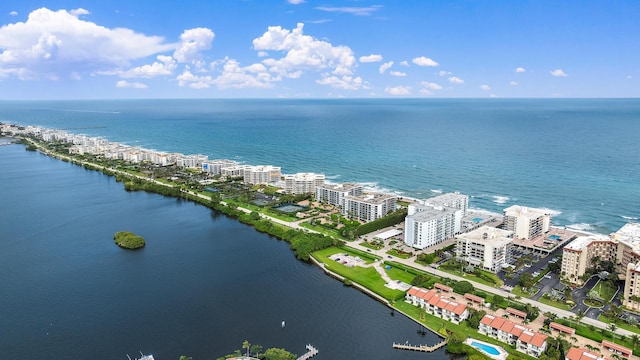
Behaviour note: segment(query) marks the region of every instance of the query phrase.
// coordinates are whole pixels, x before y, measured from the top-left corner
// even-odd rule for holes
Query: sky
[[[23,0],[0,2],[0,99],[256,98],[573,98],[640,97],[640,1],[565,0],[379,0],[188,0],[33,1]]]

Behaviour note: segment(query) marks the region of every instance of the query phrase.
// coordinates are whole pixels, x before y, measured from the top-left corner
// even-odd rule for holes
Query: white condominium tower
[[[544,209],[530,208],[517,205],[512,206],[504,209],[504,216],[503,229],[514,232],[516,237],[520,239],[531,239],[543,235],[548,232],[551,224],[551,215],[548,209]]]
[[[325,203],[343,208],[344,206],[344,198],[347,196],[361,196],[363,193],[363,185],[353,183],[331,184],[326,184],[326,183],[316,187],[316,200]]]
[[[485,225],[468,233],[461,234],[456,237],[456,255],[457,259],[489,271],[496,273],[510,260],[511,246],[513,242],[511,231],[494,228]]]
[[[453,237],[460,232],[462,219],[468,207],[468,195],[461,194],[457,193],[449,193],[427,199],[421,204],[410,204],[408,207],[408,213],[405,222],[404,240],[405,244],[417,249],[423,249],[440,243],[448,239]]]
[[[243,176],[243,181],[248,184],[271,184],[280,181],[281,175],[281,168],[279,167],[268,165],[261,165],[257,166],[249,166],[244,169]]]
[[[373,193],[360,196],[344,196],[344,205],[342,209],[342,214],[361,221],[367,222],[375,220],[384,216],[387,214],[396,210],[396,202],[397,198],[395,195],[376,193]]]
[[[325,178],[325,174],[305,173],[297,173],[295,174],[288,174],[283,176],[284,182],[284,190],[286,193],[297,194],[311,193],[314,194],[316,193],[316,187],[324,185]]]

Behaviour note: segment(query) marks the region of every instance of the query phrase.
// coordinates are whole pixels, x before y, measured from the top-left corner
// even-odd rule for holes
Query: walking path
[[[306,353],[301,356],[296,359],[298,360],[306,360],[311,358],[318,354],[318,350],[313,346],[309,344],[306,347],[307,351],[308,349],[307,353]]]

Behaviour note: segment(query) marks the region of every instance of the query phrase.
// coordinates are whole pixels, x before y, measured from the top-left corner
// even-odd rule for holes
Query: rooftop
[[[550,211],[547,209],[535,208],[531,208],[518,205],[513,205],[503,210],[505,215],[506,216],[521,217],[525,217],[529,219],[534,219],[538,218],[542,216],[550,216]]]

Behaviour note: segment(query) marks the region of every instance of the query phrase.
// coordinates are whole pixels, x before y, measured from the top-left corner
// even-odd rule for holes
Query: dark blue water
[[[0,297],[0,359],[126,359],[126,354],[136,355],[139,350],[154,354],[157,360],[176,359],[183,353],[198,359],[212,359],[239,349],[244,339],[269,347],[280,347],[301,354],[308,342],[320,349],[317,359],[433,359],[444,357],[443,350],[432,354],[405,352],[390,348],[393,341],[434,344],[438,340],[432,333],[420,338],[413,322],[400,315],[391,316],[387,307],[325,275],[319,268],[296,260],[286,244],[200,206],[184,201],[141,192],[128,193],[112,178],[26,150],[20,145],[0,146],[0,278],[2,282]],[[122,230],[132,231],[146,238],[147,246],[139,251],[124,251],[113,244],[113,233]],[[287,325],[283,332],[280,326],[282,319]]]
[[[175,100],[0,102],[0,120],[58,128],[168,152],[201,153],[213,158],[228,158],[252,164],[272,164],[282,166],[284,173],[308,171],[322,172],[335,182],[354,181],[410,197],[427,198],[440,192],[459,191],[471,195],[471,207],[498,212],[513,204],[551,209],[555,214],[554,223],[604,233],[615,231],[625,223],[640,218],[640,140],[640,99],[427,99],[351,100]]]

